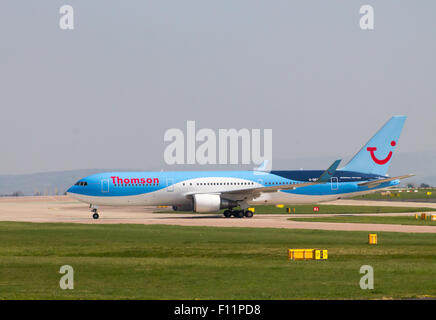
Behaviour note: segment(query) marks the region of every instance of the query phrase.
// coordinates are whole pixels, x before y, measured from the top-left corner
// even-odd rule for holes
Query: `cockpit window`
[[[74,185],[79,186],[86,186],[89,184],[85,181],[79,181]]]

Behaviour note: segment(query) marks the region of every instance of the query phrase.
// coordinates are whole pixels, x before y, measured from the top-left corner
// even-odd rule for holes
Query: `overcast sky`
[[[220,0],[126,1],[90,0],[36,1],[2,0],[0,4],[0,130],[1,174],[92,168],[155,168],[164,164],[164,132],[171,127],[185,130],[187,120],[195,120],[198,128],[273,128],[273,154],[275,159],[327,156],[341,156],[354,154],[391,115],[404,114],[409,117],[398,147],[399,152],[436,151],[436,2],[406,0],[363,1]],[[375,13],[375,31],[362,31],[359,26],[359,7],[365,4],[373,5]],[[59,29],[59,9],[65,3],[74,7],[75,30]]]

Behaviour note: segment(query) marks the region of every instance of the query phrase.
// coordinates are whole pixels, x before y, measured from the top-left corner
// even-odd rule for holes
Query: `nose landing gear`
[[[92,208],[91,212],[93,213],[92,215],[93,219],[97,219],[99,218],[98,209],[97,211],[97,206],[91,205],[90,206],[91,210]]]
[[[97,209],[93,209],[92,211],[93,213],[92,217],[94,218],[92,219],[98,219],[99,218],[99,214],[97,213]]]

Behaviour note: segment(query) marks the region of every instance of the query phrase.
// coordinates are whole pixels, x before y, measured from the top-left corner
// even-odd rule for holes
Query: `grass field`
[[[69,224],[40,224],[9,222],[0,222],[0,298],[5,299],[251,299],[343,299],[406,298],[428,296],[436,296],[436,234],[377,233],[379,244],[375,246],[366,245],[368,232],[351,232],[269,229],[194,227],[150,225],[91,225]],[[329,259],[325,261],[303,261],[293,262],[287,260],[287,248],[324,248],[329,250]],[[59,285],[61,265],[71,265],[74,269],[74,290],[60,290]],[[359,283],[361,275],[359,271],[362,265],[371,265],[374,269],[374,290],[360,290]]]
[[[434,208],[416,207],[399,207],[377,206],[365,206],[343,205],[297,205],[287,206],[283,208],[278,208],[272,205],[267,205],[263,206],[255,206],[255,214],[286,214],[291,215],[286,211],[286,207],[292,208],[291,209],[292,214],[295,207],[295,214],[320,214],[365,213],[392,213],[415,212],[421,212],[436,211]],[[156,210],[155,213],[191,213],[193,212],[174,211],[165,209],[167,210]],[[319,211],[314,213],[313,209],[315,206],[319,207]],[[220,210],[221,214],[224,210]]]
[[[426,202],[424,201],[436,202],[436,189],[418,189],[418,192],[410,191],[412,192],[407,192],[403,190],[402,192],[396,191],[391,191],[391,195],[383,195],[379,192],[369,194],[355,197],[352,199],[365,200],[380,200],[403,201],[419,201]],[[429,196],[427,192],[432,192]]]
[[[361,223],[390,224],[413,225],[419,225],[436,226],[436,221],[432,221],[428,218],[425,220],[417,219],[413,216],[356,216],[349,216],[347,217],[331,217],[309,218],[290,218],[289,220],[297,221],[316,222],[323,222],[346,223]]]

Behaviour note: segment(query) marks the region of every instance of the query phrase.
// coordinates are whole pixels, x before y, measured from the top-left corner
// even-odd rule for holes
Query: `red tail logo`
[[[389,162],[393,154],[391,150],[385,159],[379,159],[375,156],[374,152],[378,149],[375,147],[369,147],[368,146],[367,151],[369,151],[372,159],[375,163],[379,165],[383,165]],[[391,145],[393,148],[396,144],[396,142],[395,141],[391,141]]]

